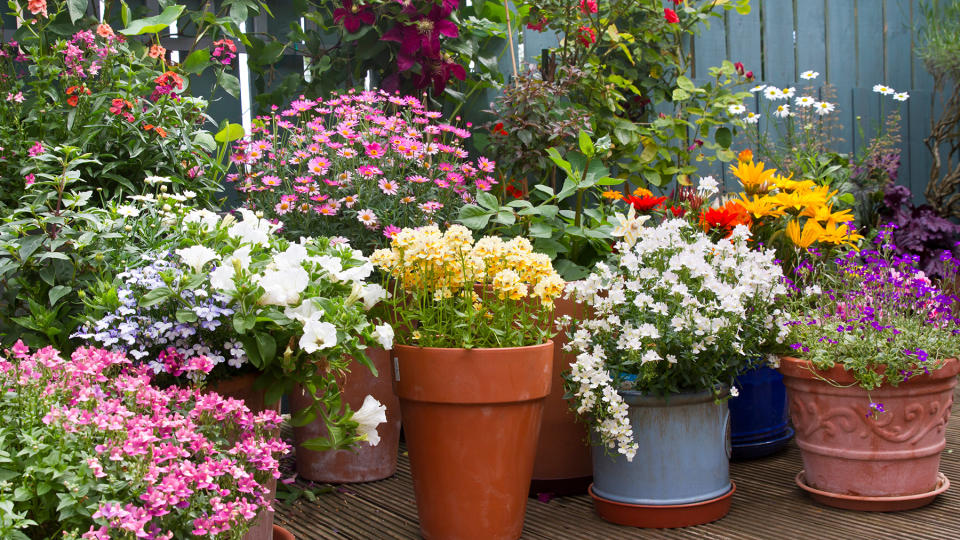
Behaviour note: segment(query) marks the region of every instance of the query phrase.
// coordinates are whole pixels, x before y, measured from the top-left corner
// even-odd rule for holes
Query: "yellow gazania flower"
[[[808,219],[801,230],[800,224],[798,220],[791,220],[786,227],[786,233],[793,243],[799,247],[805,249],[819,240],[823,232],[823,228],[814,220]]]
[[[792,175],[789,177],[784,177],[778,175],[774,177],[773,182],[774,186],[783,191],[803,191],[812,189],[816,187],[816,183],[811,180],[803,180],[797,181],[792,179]]]
[[[621,200],[624,194],[619,191],[611,190],[607,190],[601,193],[601,197],[611,200]]]
[[[845,209],[838,212],[833,212],[833,206],[828,204],[817,207],[807,207],[800,215],[812,218],[824,225],[832,225],[849,223],[853,221],[854,217],[849,209]]]
[[[758,219],[765,217],[778,217],[783,216],[784,212],[780,205],[774,197],[768,196],[756,196],[750,197],[744,193],[740,194],[741,199],[736,202],[755,218]]]
[[[739,161],[735,166],[731,164],[730,169],[734,176],[738,178],[745,191],[750,194],[767,191],[769,185],[771,184],[776,171],[775,169],[765,170],[763,161],[755,164],[751,161]]]
[[[783,192],[774,195],[773,198],[788,212],[795,214],[810,207],[817,208],[824,205],[825,200],[818,192],[802,190],[801,191]]]
[[[820,237],[820,241],[826,242],[838,245],[844,244],[856,247],[855,243],[862,239],[862,235],[852,232],[847,223],[835,223],[829,224],[824,227]]]

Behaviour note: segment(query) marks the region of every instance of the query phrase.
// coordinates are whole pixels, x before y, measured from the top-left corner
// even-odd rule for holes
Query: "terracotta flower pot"
[[[298,475],[309,480],[327,483],[349,483],[374,481],[390,477],[396,472],[401,424],[399,401],[392,389],[391,376],[392,367],[389,351],[379,348],[370,348],[367,353],[377,370],[379,376],[375,376],[365,367],[357,364],[346,376],[341,387],[343,398],[355,412],[359,409],[367,395],[371,395],[386,407],[387,421],[377,428],[381,440],[376,447],[362,442],[356,450],[336,450],[320,452],[305,449],[299,446],[303,441],[327,435],[326,427],[321,420],[293,429],[296,448],[296,462]],[[309,405],[313,399],[298,385],[290,397],[290,404],[293,411],[299,410]]]
[[[410,458],[421,531],[426,539],[462,540],[467,539],[487,540],[516,539],[521,535],[527,497],[540,426],[544,397],[550,393],[553,342],[535,346],[499,349],[450,349],[395,346],[395,388],[401,402],[404,429]]]
[[[291,532],[284,528],[278,525],[273,525],[272,535],[272,540],[295,540],[295,536]]]
[[[920,506],[932,500],[930,496],[942,482],[938,474],[941,452],[945,446],[945,428],[949,417],[960,364],[956,359],[949,360],[937,371],[912,377],[896,387],[885,385],[868,393],[857,385],[852,377],[839,365],[825,372],[815,371],[809,361],[784,356],[780,368],[788,391],[789,407],[804,465],[804,471],[798,477],[798,483],[823,503],[846,508],[890,510]],[[850,500],[898,498],[899,506],[878,508],[862,504],[855,508]],[[885,413],[870,414],[869,402],[882,402]],[[828,384],[823,378],[836,382],[839,386]]]
[[[592,480],[593,468],[589,438],[586,425],[578,420],[564,396],[562,373],[569,370],[570,364],[576,360],[576,354],[563,351],[563,347],[568,341],[563,331],[554,338],[553,365],[553,379],[551,391],[544,401],[544,410],[530,490],[532,494],[541,493],[552,493],[558,495],[585,494]],[[575,320],[583,319],[585,315],[585,306],[573,300],[558,298],[555,302],[554,318],[558,319],[567,314]]]
[[[257,413],[266,410],[265,402],[265,392],[261,390],[255,390],[253,386],[258,376],[257,374],[246,374],[217,382],[207,388],[209,390],[223,396],[243,400],[252,412]],[[274,536],[274,512],[263,508],[254,519],[254,526],[243,536],[243,540],[271,540]],[[276,479],[271,478],[269,483],[272,495],[276,493]],[[275,405],[271,406],[274,410],[279,410],[280,403],[278,401]]]

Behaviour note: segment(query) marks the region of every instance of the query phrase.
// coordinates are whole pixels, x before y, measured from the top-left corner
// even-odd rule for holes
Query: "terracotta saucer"
[[[716,498],[700,502],[680,505],[638,505],[614,501],[594,495],[591,485],[588,491],[594,502],[595,509],[600,517],[607,521],[621,525],[646,528],[675,528],[692,526],[716,521],[729,513],[733,495],[736,490],[735,484],[731,481],[731,489],[726,493]]]
[[[795,478],[796,484],[802,489],[809,493],[816,502],[824,505],[848,510],[861,511],[888,512],[907,510],[922,507],[932,502],[936,496],[947,490],[951,486],[948,478],[942,473],[938,473],[938,481],[933,490],[925,493],[904,496],[874,497],[839,494],[819,490],[806,484],[804,471],[800,471]]]

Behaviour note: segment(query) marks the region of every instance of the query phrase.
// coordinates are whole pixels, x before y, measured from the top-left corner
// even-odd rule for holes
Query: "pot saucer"
[[[614,524],[646,528],[675,528],[692,526],[716,521],[729,513],[733,495],[736,490],[735,484],[731,480],[731,489],[726,493],[713,499],[683,505],[639,505],[619,502],[599,497],[594,493],[591,485],[588,491],[594,502],[595,509],[601,518]]]
[[[800,488],[809,493],[816,502],[824,505],[848,510],[861,511],[889,512],[913,509],[924,506],[933,501],[936,496],[945,491],[951,486],[947,477],[942,473],[938,473],[938,481],[933,490],[925,493],[901,496],[881,497],[873,497],[839,494],[819,490],[808,485],[805,478],[805,471],[800,471],[795,478],[796,483]]]
[[[768,456],[785,448],[794,435],[794,429],[789,427],[781,435],[769,440],[756,441],[747,443],[741,443],[733,442],[731,459],[734,461],[743,461],[755,459]]]

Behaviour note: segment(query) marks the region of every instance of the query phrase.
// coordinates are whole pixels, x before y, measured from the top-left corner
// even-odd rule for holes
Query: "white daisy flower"
[[[768,87],[767,86],[762,84],[758,85],[757,85],[750,89],[750,92],[755,93],[763,90]]]
[[[830,113],[835,110],[835,105],[831,103],[827,102],[817,102],[814,107],[819,115],[825,115]]]
[[[778,100],[784,98],[783,94],[780,89],[773,86],[768,86],[764,91],[764,96],[769,100]]]
[[[377,223],[377,217],[375,213],[370,209],[363,209],[358,212],[357,219],[362,223],[366,225],[371,226]]]
[[[873,91],[879,93],[883,95],[891,95],[895,93],[895,90],[887,86],[880,84],[878,84],[873,87]]]
[[[816,102],[812,97],[808,96],[801,96],[795,100],[795,104],[799,107],[805,108],[813,106]]]
[[[818,72],[811,70],[807,70],[809,71],[805,71],[800,75],[801,79],[807,80],[811,80],[815,79],[819,76]]]
[[[783,97],[788,99],[794,97],[796,91],[795,87],[791,87],[781,90],[781,93]]]
[[[137,217],[140,213],[138,209],[131,205],[120,205],[117,209],[117,214],[124,217]]]
[[[773,115],[779,118],[785,118],[791,116],[790,108],[789,104],[778,105],[777,109],[773,113]]]
[[[898,92],[893,95],[893,99],[894,99],[898,101],[905,101],[909,98],[909,94],[906,92]]]
[[[748,112],[745,118],[746,123],[751,124],[755,124],[759,122],[760,116],[759,114],[752,112]]]
[[[728,107],[729,114],[733,115],[737,115],[742,114],[745,110],[745,106],[741,104],[733,104]]]

